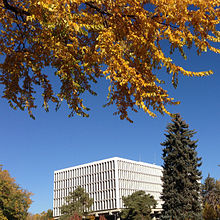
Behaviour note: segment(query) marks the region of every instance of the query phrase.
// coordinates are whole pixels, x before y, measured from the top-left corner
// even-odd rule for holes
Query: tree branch
[[[98,7],[91,2],[86,2],[85,4],[91,8],[95,9],[98,12],[103,15],[112,16],[113,16],[113,14],[108,12],[105,10],[103,10]],[[160,22],[154,19],[158,16],[146,16],[158,23],[162,25],[169,26],[173,28],[179,28],[173,25],[164,23],[165,22]],[[122,17],[127,17],[135,19],[137,17],[134,15],[129,15],[123,14]]]
[[[29,16],[32,15],[28,12],[24,10],[17,7],[15,7],[9,4],[7,0],[3,0],[3,2],[5,9],[7,9],[15,13],[16,14]]]
[[[101,9],[95,5],[91,2],[86,2],[85,4],[91,8],[95,9],[95,10],[103,15],[112,16],[113,16],[113,14]],[[124,14],[124,15],[121,16],[123,17],[127,17],[134,18],[137,16],[133,15],[128,15]]]
[[[95,10],[103,15],[114,16],[112,14],[107,12],[108,11],[103,10],[96,6],[91,2],[86,2],[85,4],[91,8],[95,9]]]

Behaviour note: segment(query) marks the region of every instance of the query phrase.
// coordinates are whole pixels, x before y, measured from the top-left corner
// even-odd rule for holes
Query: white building
[[[54,174],[54,190],[53,211],[54,217],[58,217],[61,215],[59,208],[64,204],[65,198],[70,192],[75,190],[79,186],[83,187],[94,201],[92,208],[96,215],[106,213],[112,214],[119,211],[123,208],[122,197],[129,195],[138,190],[143,190],[154,196],[158,204],[156,209],[161,209],[160,193],[162,192],[162,183],[161,179],[162,173],[162,167],[144,162],[139,162],[116,157],[107,159],[85,164],[64,169],[55,171]]]

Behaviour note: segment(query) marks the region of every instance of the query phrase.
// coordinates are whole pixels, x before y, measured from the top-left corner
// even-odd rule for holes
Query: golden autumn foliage
[[[53,212],[50,208],[49,210],[46,211],[48,212],[43,211],[42,213],[38,214],[29,214],[26,219],[27,220],[54,220],[53,216]]]
[[[203,217],[205,220],[220,219],[220,180],[216,180],[208,175],[208,176],[205,180],[204,184],[203,185],[203,193],[202,191],[203,197]]]
[[[208,220],[219,219],[220,208],[220,204],[219,203],[215,209],[211,204],[210,204],[206,202],[204,205],[203,210],[203,218],[204,220]]]
[[[27,108],[32,117],[32,109],[36,107],[35,100],[35,91],[39,91],[38,86],[42,89],[45,110],[48,110],[48,102],[52,101],[59,107],[61,102],[65,100],[71,110],[70,117],[75,113],[84,116],[88,116],[87,112],[88,108],[83,105],[82,94],[88,92],[95,95],[91,85],[103,76],[109,81],[109,92],[107,106],[113,104],[118,108],[115,114],[119,114],[121,119],[129,119],[128,110],[136,111],[141,108],[152,117],[156,116],[155,112],[171,114],[165,109],[167,105],[179,104],[173,100],[162,86],[163,82],[157,75],[159,69],[164,68],[172,75],[172,83],[176,88],[178,81],[178,74],[189,76],[202,76],[209,75],[213,71],[193,72],[175,64],[169,56],[165,55],[165,49],[162,45],[163,40],[170,43],[170,55],[177,49],[185,59],[184,49],[195,44],[198,54],[210,50],[218,54],[220,50],[216,46],[220,41],[220,33],[217,29],[220,19],[220,0],[95,0],[91,1],[83,0],[0,0],[0,50],[1,60],[0,67],[1,71],[0,82],[4,86],[3,97],[7,99],[12,107],[23,109]],[[60,89],[57,93],[43,70],[49,65],[60,81]]]
[[[10,177],[10,176],[7,170],[3,170],[1,166],[0,167],[0,219],[3,220],[9,220],[13,219],[26,220],[26,218],[28,214],[28,208],[29,208],[32,201],[30,200],[31,193],[28,192],[22,189],[16,184],[14,179]]]

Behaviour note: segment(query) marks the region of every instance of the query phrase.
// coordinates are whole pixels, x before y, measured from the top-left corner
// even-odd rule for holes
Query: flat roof
[[[60,169],[53,172],[56,173],[60,173],[58,172],[66,171],[74,169],[83,167],[93,165],[100,163],[112,161],[122,161],[126,162],[133,163],[141,165],[146,166],[153,168],[160,169],[162,170],[162,167],[158,165],[148,163],[140,161],[136,161],[128,159],[126,159],[118,157],[111,157],[113,158],[109,158],[101,160],[96,161],[83,164],[70,167],[62,169]]]

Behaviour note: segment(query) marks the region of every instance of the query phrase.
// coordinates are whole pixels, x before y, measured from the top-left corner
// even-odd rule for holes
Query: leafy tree
[[[50,219],[54,218],[53,217],[53,210],[52,209],[48,209],[46,213],[46,217]]]
[[[132,194],[122,198],[124,203],[125,209],[122,210],[121,215],[122,219],[133,220],[147,220],[151,219],[150,215],[151,213],[151,209],[156,207],[157,202],[156,201],[151,195],[145,193],[145,191],[139,190],[141,191],[137,191]]]
[[[74,190],[74,191],[69,193],[69,195],[66,199],[66,204],[64,204],[61,208],[61,215],[60,219],[70,219],[68,218],[73,217],[76,215],[79,217],[86,216],[87,216],[91,207],[93,203],[93,199],[89,197],[89,194],[85,192],[85,191],[83,188],[79,187]]]
[[[19,185],[16,184],[14,179],[12,178],[7,170],[3,170],[1,165],[0,167],[0,219],[3,220],[25,220],[28,214],[28,209],[30,206],[31,202],[32,202],[30,198],[31,194],[25,190],[21,189]]]
[[[171,220],[178,219],[178,220],[187,219],[196,220],[201,218],[201,208],[200,189],[200,185],[199,181],[201,178],[201,172],[197,169],[201,165],[200,160],[202,159],[197,157],[196,146],[197,148],[196,142],[198,142],[191,139],[195,133],[194,131],[190,130],[188,125],[178,114],[172,119],[172,123],[168,123],[167,129],[166,140],[160,145],[164,146],[163,153],[163,158],[164,162],[163,167],[163,175],[162,179],[163,183],[163,189],[161,198],[164,202],[162,206],[163,210],[162,218]]]
[[[37,213],[38,214],[33,214],[29,213],[26,219],[27,220],[40,220],[41,216],[41,215]]]
[[[29,214],[26,220],[54,220],[53,215],[53,211],[50,209],[48,209],[47,212],[43,211],[42,213],[38,214],[39,213],[32,215],[33,214]]]
[[[217,220],[219,219],[217,215],[217,213],[213,206],[209,204],[206,202],[205,203],[203,207],[203,219],[206,220]]]
[[[203,218],[206,220],[220,219],[220,181],[216,180],[208,175],[208,176],[205,180],[204,184],[202,185],[203,205]]]
[[[47,111],[49,101],[56,103],[58,109],[62,100],[66,101],[70,109],[70,117],[75,113],[84,116],[88,116],[88,108],[83,105],[82,94],[86,92],[96,95],[91,86],[103,77],[110,81],[108,100],[106,106],[115,104],[117,108],[116,114],[120,115],[121,119],[130,119],[128,115],[128,108],[136,112],[139,107],[154,118],[154,111],[170,114],[166,109],[167,104],[173,105],[179,103],[172,100],[166,90],[162,88],[163,81],[158,78],[158,69],[165,68],[172,77],[172,84],[176,87],[178,83],[178,74],[189,76],[203,76],[211,74],[211,71],[197,72],[189,71],[178,65],[167,54],[167,47],[163,48],[162,42],[166,40],[170,45],[170,55],[177,49],[186,60],[184,49],[193,45],[197,48],[198,55],[208,50],[219,53],[218,45],[211,42],[220,42],[220,32],[216,29],[220,21],[219,0],[200,1],[196,0],[171,1],[163,0],[142,0],[138,1],[128,0],[111,1],[99,0],[88,1],[82,0],[0,0],[0,42],[1,68],[0,82],[4,87],[3,96],[13,108],[27,109],[33,118],[32,109],[36,107],[35,102],[35,94],[37,86],[42,87],[43,105]],[[43,69],[50,65],[60,83],[60,88],[57,92],[57,85],[53,85]]]

